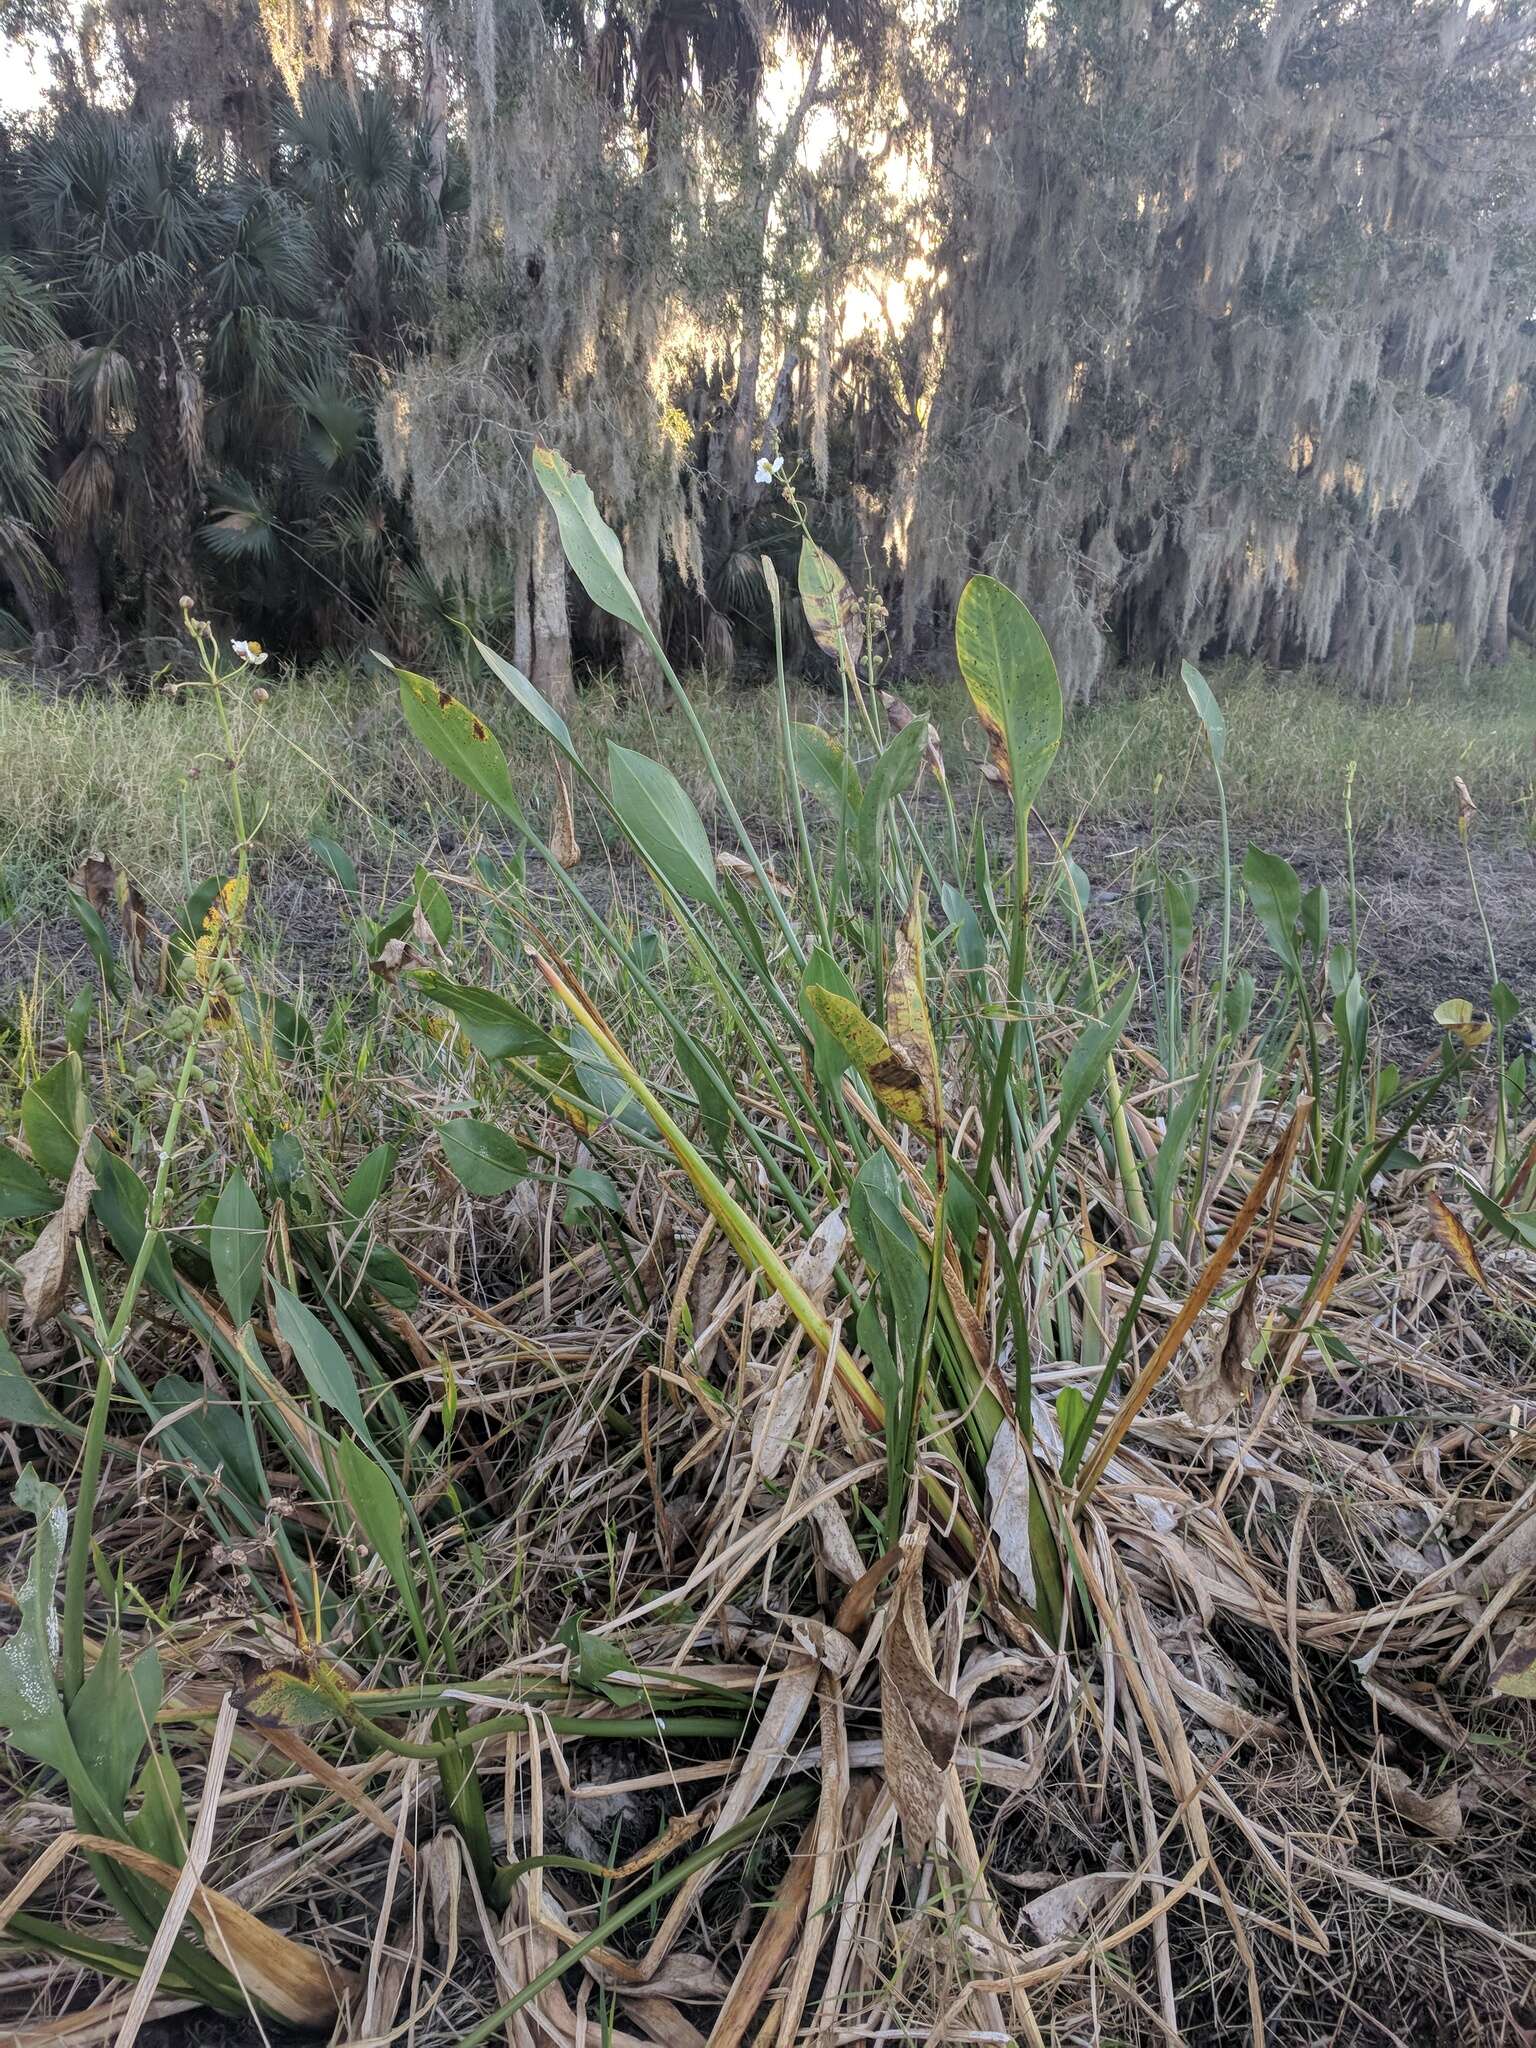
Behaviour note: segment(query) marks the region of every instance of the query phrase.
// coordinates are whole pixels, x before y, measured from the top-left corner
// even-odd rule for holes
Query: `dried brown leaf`
[[[89,1215],[90,1198],[97,1184],[87,1162],[93,1133],[88,1128],[82,1139],[61,1207],[48,1221],[33,1247],[15,1260],[22,1287],[24,1325],[30,1330],[56,1317],[69,1295],[74,1272],[74,1245]]]
[[[899,1813],[905,1852],[910,1861],[921,1857],[933,1838],[942,1804],[945,1775],[951,1764],[960,1729],[960,1708],[955,1698],[938,1683],[923,1605],[922,1588],[926,1533],[903,1537],[898,1580],[887,1608],[879,1658],[881,1678],[881,1720],[886,1776]]]

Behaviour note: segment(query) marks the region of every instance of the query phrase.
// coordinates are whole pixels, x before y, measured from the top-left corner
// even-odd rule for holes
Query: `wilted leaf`
[[[314,1951],[271,1928],[226,1895],[200,1883],[192,1891],[188,1909],[206,1936],[210,1950],[260,2006],[294,2026],[324,2029],[331,2027],[341,2006],[357,1986],[355,1978]],[[88,1853],[103,1856],[168,1891],[174,1891],[181,1872],[133,1845],[87,1834],[78,1839]]]
[[[556,787],[550,837],[550,847],[556,863],[568,872],[581,862],[581,850],[577,837],[571,786],[563,764],[557,759],[554,763]]]
[[[1487,1016],[1474,1010],[1473,1005],[1463,997],[1441,1002],[1433,1011],[1433,1020],[1467,1049],[1475,1049],[1486,1043],[1492,1034],[1492,1023]]]
[[[15,1265],[22,1287],[24,1321],[30,1330],[56,1316],[68,1297],[75,1274],[74,1244],[89,1215],[91,1198],[98,1184],[88,1162],[88,1145],[80,1144],[61,1208],[49,1219],[33,1248],[16,1256]]]
[[[759,1473],[766,1480],[774,1479],[782,1467],[795,1440],[811,1387],[811,1373],[809,1367],[800,1367],[785,1379],[773,1385],[764,1393],[755,1413],[752,1435],[752,1454]]]
[[[863,1070],[878,1101],[896,1116],[920,1129],[932,1129],[922,1077],[909,1061],[895,1050],[884,1031],[861,1011],[856,1002],[830,989],[806,981],[802,992],[805,1001],[851,1063]]]
[[[1122,1872],[1108,1871],[1084,1874],[1071,1878],[1040,1895],[1024,1906],[1023,1911],[1039,1942],[1044,1945],[1060,1942],[1076,1934],[1086,1923],[1092,1913],[1126,1886],[1126,1875]]]
[[[1252,1361],[1259,1335],[1256,1305],[1260,1274],[1254,1273],[1244,1285],[1227,1321],[1222,1341],[1205,1368],[1185,1385],[1180,1399],[1187,1416],[1204,1427],[1216,1427],[1249,1398],[1253,1377]]]
[[[807,535],[802,540],[798,571],[799,591],[807,622],[821,651],[834,661],[845,665],[857,675],[865,652],[865,610],[837,563]]]
[[[1493,1667],[1491,1679],[1494,1690],[1507,1696],[1526,1699],[1536,1698],[1536,1622],[1519,1629],[1509,1642]]]
[[[917,716],[911,707],[893,693],[882,690],[879,695],[893,733],[900,733],[913,723]],[[924,743],[924,758],[939,782],[943,783],[946,779],[943,758],[937,735],[931,723],[925,721],[926,735]]]
[[[1464,1274],[1486,1290],[1488,1282],[1474,1242],[1461,1220],[1449,1207],[1436,1190],[1430,1189],[1427,1199],[1433,1235]]]
[[[881,1725],[886,1776],[900,1817],[904,1849],[909,1860],[920,1858],[933,1838],[943,1798],[944,1780],[958,1740],[961,1716],[958,1702],[937,1682],[922,1596],[925,1533],[903,1537],[898,1581],[888,1606],[879,1654],[881,1681]]]
[[[1002,1565],[1025,1602],[1033,1607],[1036,1591],[1031,1541],[1031,1476],[1029,1464],[1012,1423],[1004,1419],[997,1427],[988,1461],[986,1478],[989,1523]]]
[[[925,1123],[936,1134],[942,1126],[939,1062],[927,1006],[924,967],[924,911],[921,880],[915,881],[908,911],[900,928],[886,989],[886,1031],[894,1054],[915,1074],[923,1097]]]
[[[1439,1840],[1454,1841],[1462,1832],[1465,1819],[1457,1786],[1453,1784],[1438,1793],[1429,1794],[1419,1791],[1402,1769],[1374,1763],[1371,1774],[1377,1789],[1399,1817]]]
[[[790,1270],[810,1301],[819,1309],[824,1303],[848,1237],[848,1227],[843,1210],[838,1208],[829,1213],[817,1227],[812,1236],[792,1260]],[[780,1296],[775,1295],[758,1303],[753,1309],[752,1326],[754,1334],[762,1334],[780,1327],[789,1311]]]

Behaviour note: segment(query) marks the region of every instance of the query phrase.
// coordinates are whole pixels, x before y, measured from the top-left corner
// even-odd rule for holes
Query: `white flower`
[[[231,649],[234,654],[250,666],[261,666],[269,657],[259,641],[232,640]]]
[[[784,468],[784,459],[782,455],[775,456],[771,462],[766,453],[758,457],[755,473],[755,481],[759,484],[767,484],[782,476]]]

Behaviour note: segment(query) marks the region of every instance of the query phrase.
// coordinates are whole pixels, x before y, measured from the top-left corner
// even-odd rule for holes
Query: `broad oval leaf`
[[[233,1174],[220,1194],[210,1227],[209,1252],[219,1293],[237,1327],[249,1319],[259,1287],[266,1243],[266,1224],[259,1202],[242,1175]]]
[[[484,722],[457,698],[428,679],[403,669],[397,669],[403,714],[410,729],[429,753],[477,795],[515,820],[521,820],[521,810],[514,793],[508,765],[500,743]]]
[[[956,652],[962,675],[987,737],[994,762],[1010,788],[1016,806],[1028,807],[1043,784],[1059,747],[1062,728],[1062,695],[1056,666],[1042,630],[1024,603],[993,576],[978,575],[967,582],[956,612]]]
[[[438,1127],[438,1136],[450,1169],[468,1193],[481,1199],[504,1195],[526,1178],[531,1167],[527,1154],[515,1140],[491,1124],[467,1117],[449,1120]]]
[[[646,623],[639,600],[625,572],[619,540],[601,517],[585,476],[573,470],[556,451],[536,446],[533,456],[535,476],[556,517],[564,556],[594,605],[644,634]]]
[[[699,814],[677,778],[661,764],[610,741],[608,751],[613,806],[623,827],[647,861],[676,894],[690,901],[718,902],[713,849]]]

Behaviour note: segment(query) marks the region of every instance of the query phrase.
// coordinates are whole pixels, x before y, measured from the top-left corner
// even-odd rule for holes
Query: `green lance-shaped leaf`
[[[428,999],[448,1009],[455,1016],[471,1044],[487,1059],[540,1058],[562,1050],[547,1030],[511,1002],[487,990],[460,985],[437,973],[423,972],[413,976],[413,985]]]
[[[296,1359],[309,1386],[322,1405],[341,1417],[366,1442],[370,1438],[352,1365],[333,1335],[305,1304],[277,1281],[271,1282],[277,1332]]]
[[[1072,1048],[1061,1074],[1057,1100],[1058,1128],[1055,1146],[1060,1149],[1089,1101],[1122,1034],[1138,991],[1134,977],[1108,1016],[1085,1027]]]
[[[864,800],[857,816],[855,831],[857,851],[866,875],[872,875],[878,859],[879,829],[886,807],[901,793],[911,786],[921,768],[928,727],[926,720],[913,719],[880,754],[869,773]]]
[[[991,576],[975,576],[964,588],[956,614],[956,646],[958,662],[996,765],[1021,810],[1032,802],[1048,773],[1060,743],[1062,727],[1062,693],[1054,661],[1041,628],[1020,598]]]
[[[1186,660],[1182,665],[1182,681],[1192,704],[1204,727],[1213,762],[1219,771],[1223,764],[1226,744],[1226,727],[1223,713],[1201,672]]]
[[[354,1171],[342,1192],[342,1204],[348,1215],[358,1222],[365,1219],[385,1190],[396,1161],[396,1147],[383,1142],[369,1152]]]
[[[599,514],[587,478],[572,469],[557,452],[539,446],[533,453],[534,474],[555,514],[565,557],[593,604],[643,634],[647,627],[640,602],[625,572],[619,540]]]
[[[260,1282],[266,1239],[266,1223],[258,1201],[242,1175],[232,1174],[220,1195],[210,1226],[209,1251],[219,1294],[237,1327],[248,1321]]]
[[[346,895],[356,898],[360,890],[360,880],[355,864],[338,842],[326,835],[317,832],[310,835],[308,847]]]
[[[517,703],[526,710],[570,759],[576,758],[573,741],[566,722],[528,678],[480,639],[471,636],[477,649],[492,672],[503,684]]]
[[[807,535],[802,542],[798,574],[800,597],[808,625],[820,649],[833,660],[842,662],[856,674],[864,646],[864,611],[849,582],[833,558]]]
[[[144,1750],[150,1738],[163,1695],[162,1669],[154,1649],[145,1650],[126,1668],[122,1662],[120,1633],[109,1629],[96,1659],[68,1711],[68,1728],[76,1751],[101,1808],[120,1820]]]
[[[1283,857],[1266,853],[1250,843],[1243,864],[1243,882],[1273,952],[1295,974],[1301,974],[1301,963],[1295,931],[1302,913],[1302,893],[1297,873]]]
[[[26,1089],[21,1104],[22,1127],[32,1156],[43,1172],[59,1180],[68,1181],[90,1116],[80,1056],[71,1051]]]
[[[343,1435],[338,1444],[337,1457],[346,1498],[366,1543],[384,1564],[400,1596],[415,1621],[420,1614],[415,1580],[411,1572],[404,1534],[405,1525],[403,1508],[389,1475],[360,1444]]]
[[[611,741],[608,748],[612,801],[622,826],[668,887],[688,901],[718,902],[713,850],[699,814],[677,778],[665,767]]]
[[[426,750],[474,793],[515,820],[522,818],[502,746],[482,720],[449,692],[428,679],[403,669],[397,669],[403,714],[410,729]],[[382,655],[374,658],[391,667]]]
[[[481,1199],[504,1195],[526,1178],[531,1167],[527,1154],[513,1138],[486,1122],[466,1117],[447,1121],[438,1127],[438,1136],[450,1169],[468,1193]]]
[[[58,1625],[55,1602],[67,1531],[67,1514],[62,1490],[42,1482],[29,1467],[24,1470],[13,1493],[16,1506],[35,1517],[36,1535],[31,1564],[19,1594],[17,1626],[0,1647],[0,1722],[13,1746],[61,1773],[73,1789],[88,1781],[68,1728],[55,1681],[54,1667]]]

